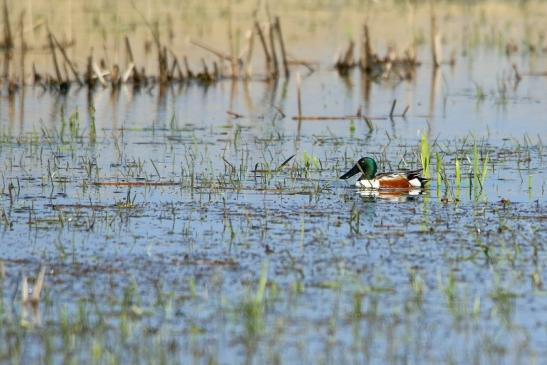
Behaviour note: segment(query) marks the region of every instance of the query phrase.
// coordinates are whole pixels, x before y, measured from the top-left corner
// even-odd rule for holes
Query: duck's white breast
[[[358,180],[356,183],[356,187],[360,188],[369,189],[379,189],[380,187],[379,181],[377,180]]]

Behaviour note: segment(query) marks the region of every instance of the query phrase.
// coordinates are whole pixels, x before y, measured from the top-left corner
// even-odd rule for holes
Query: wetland
[[[385,364],[539,364],[547,362],[547,212],[545,208],[547,79],[546,3],[542,1],[442,1],[425,4],[412,1],[223,1],[157,1],[88,2],[71,0],[55,2],[5,2],[13,45],[4,36],[0,120],[0,363],[19,364],[356,363]],[[381,171],[423,168],[431,183],[419,194],[365,192],[338,177],[364,156],[374,156]],[[263,54],[256,23],[277,52],[278,70]],[[58,53],[59,75],[51,51]],[[70,67],[79,71],[81,86]],[[125,39],[131,40],[131,58]]]

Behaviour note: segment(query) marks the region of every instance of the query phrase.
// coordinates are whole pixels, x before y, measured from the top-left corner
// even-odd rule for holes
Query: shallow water
[[[516,84],[509,60],[488,48],[458,59],[456,66],[443,65],[435,74],[427,63],[419,67],[413,82],[377,83],[365,80],[357,70],[344,79],[326,65],[310,75],[302,72],[303,115],[354,115],[358,108],[373,119],[370,126],[363,120],[305,121],[300,124],[291,119],[297,114],[295,77],[277,84],[221,81],[206,88],[195,84],[135,91],[123,85],[119,91],[72,89],[64,96],[29,86],[0,101],[2,197],[0,253],[6,269],[2,282],[0,361],[29,363],[110,362],[314,363],[353,362],[386,363],[544,363],[547,358],[547,298],[544,286],[546,254],[545,203],[545,77],[526,76]],[[421,195],[359,194],[351,183],[336,179],[361,156],[374,155],[382,170],[419,167],[421,135],[428,137],[431,153],[431,184]],[[23,274],[30,276],[31,287],[42,264],[46,267],[44,294],[35,311],[20,301]],[[474,144],[487,171],[481,187],[472,176]],[[524,55],[517,60],[519,69],[542,69],[543,61]],[[394,98],[398,115],[409,105],[407,116],[388,118]],[[461,186],[455,184],[455,158],[461,162]],[[443,159],[442,180],[437,180],[436,152]],[[295,153],[295,157],[279,170],[275,169]],[[242,118],[231,118],[226,111],[242,114]],[[476,84],[484,90],[484,96],[477,96]],[[94,118],[87,110],[94,105]]]

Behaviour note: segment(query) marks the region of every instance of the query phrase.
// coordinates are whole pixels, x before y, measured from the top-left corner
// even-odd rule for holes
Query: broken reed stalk
[[[55,46],[51,32],[50,32],[48,28],[48,41],[50,49],[50,51],[52,55],[52,59],[54,66],[54,68],[57,79],[58,84],[62,84],[63,82],[62,76],[60,71],[56,54],[55,50]]]
[[[165,84],[168,80],[169,79],[168,74],[167,54],[165,46],[164,48],[160,47],[158,50],[158,57],[159,77],[159,81],[161,84]]]
[[[302,123],[302,116],[301,95],[301,77],[299,71],[296,76],[297,97],[297,109],[298,113],[296,141],[300,140],[301,129]]]
[[[261,27],[259,23],[255,19],[255,27],[261,43],[264,52],[266,65],[267,73],[269,77],[271,74],[271,67],[272,69],[270,52],[268,51],[268,47]]]
[[[186,76],[189,78],[193,78],[194,76],[194,74],[190,68],[189,63],[187,57],[188,56],[184,56],[183,61],[184,59],[184,64],[186,72]]]
[[[235,44],[233,36],[232,25],[232,17],[231,8],[229,8],[228,25],[228,39],[230,50],[230,68],[231,78],[235,80],[238,76],[238,64],[236,60],[235,49]],[[218,74],[218,68],[219,67],[215,66],[215,74]]]
[[[75,79],[79,85],[83,85],[83,84],[79,75],[74,65],[70,60],[64,48],[58,41],[55,36],[51,33],[50,34],[55,44],[60,51],[66,63],[70,69]]]
[[[93,71],[98,79],[102,86],[107,86],[107,83],[105,79],[104,78],[103,73],[99,66],[96,62],[93,62],[92,67],[93,67]]]
[[[432,1],[430,10],[431,12],[431,26],[430,33],[431,40],[432,62],[434,68],[439,67],[441,62],[440,57],[440,34],[438,34],[437,29],[436,19],[433,6],[433,2]]]
[[[279,17],[277,15],[274,19],[274,24],[277,34],[280,47],[285,77],[288,78],[290,75],[285,47],[281,29]]]
[[[67,64],[65,61],[63,64],[64,80],[65,80],[68,82],[66,83],[70,82],[70,77],[69,72],[67,68]]]
[[[274,30],[274,26],[272,23],[268,23],[268,31],[270,47],[272,60],[273,69],[272,70],[272,78],[276,79],[278,77],[279,73],[279,67],[277,58],[277,54],[274,42],[274,38],[275,34]]]
[[[95,83],[93,76],[93,58],[91,54],[87,57],[86,71],[84,76],[84,80],[86,84],[90,87],[94,87]]]
[[[134,65],[134,59],[132,49],[130,43],[130,42],[127,36],[124,37],[126,38],[124,38],[126,50],[127,62],[126,66],[133,62]]]
[[[371,47],[370,42],[368,25],[365,22],[363,29],[363,35],[361,48],[360,67],[362,70],[366,70],[370,69],[370,66],[372,55]]]
[[[302,120],[302,114],[301,95],[301,78],[300,73],[297,73],[296,81],[297,93],[297,103],[298,119],[299,121]]]
[[[183,81],[184,79],[184,75],[180,66],[178,59],[174,53],[175,52],[170,51],[171,55],[173,59],[171,70],[171,72],[170,73],[172,78],[174,78],[175,70],[177,73],[177,77],[178,81]]]
[[[9,50],[7,50],[4,54],[4,60],[3,75],[2,73],[3,79],[7,79],[9,78],[10,70],[10,64],[12,56],[12,52]]]
[[[25,32],[24,25],[24,12],[21,12],[20,19],[19,18],[20,38],[20,42],[21,46],[20,55],[21,56],[20,61],[21,77],[21,81],[24,85],[25,83],[25,65],[26,47],[26,43],[24,37]]]
[[[4,30],[4,48],[9,51],[14,47],[14,43],[13,41],[10,23],[8,6],[7,5],[7,0],[4,0],[3,5]]]
[[[202,58],[201,61],[202,61],[203,71],[201,75],[201,80],[207,82],[214,80],[210,73],[206,62],[204,58]]]
[[[230,62],[232,61],[232,57],[229,55],[225,53],[215,49],[199,41],[194,40],[190,40],[190,43],[211,53],[212,53],[220,58]]]
[[[133,82],[137,84],[140,83],[141,79],[140,75],[137,68],[135,64],[134,58],[130,42],[128,37],[126,35],[125,39],[125,43],[127,59],[127,63],[128,71],[125,73],[128,74],[128,79],[132,74],[133,78]],[[129,72],[129,69],[132,69],[132,72]],[[132,64],[135,67],[131,67]],[[127,80],[123,81],[126,82]]]
[[[335,65],[336,69],[340,72],[346,73],[349,69],[355,66],[354,57],[354,43],[351,39],[347,49],[346,50],[343,54],[339,55]]]
[[[221,71],[219,70],[218,63],[215,61],[213,61],[213,79],[215,80],[219,80],[221,77]],[[234,64],[232,64],[232,78],[236,78],[235,74],[234,73],[235,69],[233,68]]]
[[[4,9],[3,13],[4,17],[4,43],[3,45],[6,51],[4,55],[4,67],[3,76],[5,80],[9,78],[10,69],[9,68],[12,54],[13,44],[13,37],[12,39],[9,17],[8,5],[7,0],[4,0]]]
[[[135,70],[135,65],[132,63],[131,62],[127,68],[127,69],[122,77],[121,81],[122,83],[126,83],[128,81],[132,74]]]
[[[355,45],[353,40],[351,40],[349,44],[343,59],[343,62],[346,67],[352,67],[354,64],[354,51]]]

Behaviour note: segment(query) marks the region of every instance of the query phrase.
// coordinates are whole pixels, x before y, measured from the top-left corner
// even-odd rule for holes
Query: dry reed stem
[[[301,78],[300,73],[297,73],[296,81],[297,95],[297,106],[298,116],[298,120],[302,120],[302,114],[301,95]]]
[[[232,61],[232,57],[230,55],[218,50],[211,47],[207,45],[202,42],[194,40],[190,40],[189,42],[194,45],[207,51],[211,53],[212,53],[220,58],[230,62]]]
[[[272,69],[270,52],[269,52],[267,44],[261,27],[259,23],[255,19],[255,28],[259,37],[260,42],[262,46],[264,52],[266,65],[266,71],[268,76],[271,75],[271,69]]]
[[[93,87],[94,85],[93,72],[93,58],[91,54],[87,59],[86,71],[84,76],[84,80],[89,87]]]
[[[440,65],[439,53],[440,49],[440,36],[437,31],[437,26],[436,19],[433,2],[431,2],[430,7],[430,13],[431,11],[430,20],[430,33],[431,43],[432,61],[433,67],[438,68]]]
[[[276,30],[280,47],[285,77],[287,78],[291,75],[290,74],[284,42],[281,29],[279,17],[277,15],[274,19],[275,30]]]
[[[93,62],[92,67],[93,67],[93,71],[95,75],[103,86],[107,86],[107,83],[103,76],[103,72],[101,70],[99,66],[96,62]]]
[[[77,71],[74,65],[70,60],[64,48],[58,41],[55,36],[51,33],[50,34],[55,44],[60,51],[65,61],[68,65],[70,69],[73,74],[75,79],[79,85],[83,85],[83,84]]]
[[[52,58],[54,66],[55,73],[57,78],[57,82],[60,84],[63,83],[62,75],[61,75],[55,50],[55,47],[52,34],[51,33],[48,28],[48,40],[50,51],[52,55]]]
[[[365,22],[363,29],[363,35],[361,49],[360,66],[362,70],[366,70],[369,69],[372,56],[372,54],[370,42],[368,25]]]
[[[14,43],[13,41],[10,23],[8,6],[7,5],[7,0],[4,0],[3,5],[4,30],[4,48],[9,51],[14,47]]]
[[[177,77],[178,81],[183,81],[184,79],[184,75],[180,66],[178,59],[175,54],[172,51],[170,52],[173,59],[172,65],[170,73],[171,74],[171,78],[174,79],[175,70],[177,73]]]
[[[129,76],[133,75],[133,81],[136,83],[140,83],[141,79],[141,77],[136,66],[133,54],[131,45],[128,37],[126,35],[125,37],[125,44],[127,59],[128,68],[130,68],[130,65],[134,65],[134,67],[132,67],[133,71]],[[127,82],[127,79],[126,81],[123,82]]]
[[[124,39],[125,44],[127,59],[127,64],[135,63],[134,60],[133,54],[129,39],[126,35]]]
[[[125,83],[126,83],[133,73],[135,69],[135,65],[131,62],[130,61],[129,65],[122,78],[122,82]]]
[[[194,74],[190,68],[189,63],[187,57],[188,56],[183,56],[184,64],[186,72],[186,76],[189,78],[193,78],[194,76]]]
[[[272,23],[268,23],[268,32],[272,61],[273,68],[272,71],[272,78],[276,79],[278,77],[279,71],[279,67],[278,63],[277,54],[274,42],[274,26]]]
[[[232,79],[237,79],[239,71],[238,68],[238,61],[236,60],[235,49],[235,44],[233,34],[232,25],[232,21],[231,8],[229,9],[228,24],[228,38],[230,53],[230,61],[229,59],[230,64],[231,72],[230,70],[231,75],[230,75]],[[218,69],[215,64],[215,74],[218,74]]]

